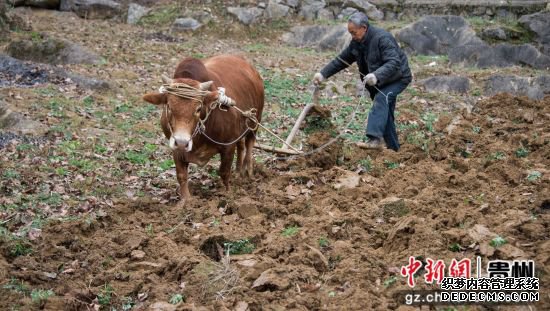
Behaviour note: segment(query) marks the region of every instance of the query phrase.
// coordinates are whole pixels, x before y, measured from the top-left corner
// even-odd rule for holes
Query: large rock
[[[48,9],[58,9],[60,5],[60,0],[25,0],[23,5],[34,7]]]
[[[4,2],[0,2],[0,33],[4,34],[5,32],[9,27],[10,21],[7,14],[7,10],[6,3]],[[1,36],[0,39],[2,39]]]
[[[467,77],[454,76],[436,76],[420,81],[419,84],[423,85],[426,91],[432,93],[450,93],[448,92],[464,94],[468,92],[470,88],[469,81]]]
[[[313,20],[319,17],[319,13],[326,5],[326,4],[324,0],[303,0],[301,8],[299,14],[299,16],[307,20]]]
[[[296,26],[292,28],[290,32],[286,33],[282,36],[282,40],[288,44],[297,47],[312,47],[321,50],[340,50],[348,44],[351,39],[351,37],[347,31],[347,26],[343,25],[331,26],[315,25],[313,26]]]
[[[172,26],[172,29],[178,31],[194,31],[201,27],[203,25],[196,20],[192,18],[179,18],[174,21],[174,22]]]
[[[48,128],[40,122],[34,121],[27,118],[22,114],[14,111],[6,104],[0,101],[0,133],[8,132],[13,133],[20,135],[24,135],[43,136],[47,132]]]
[[[449,15],[447,16],[425,16],[420,20],[404,28],[397,33],[397,39],[406,44],[406,48],[414,53],[428,55],[444,55],[458,46],[487,46],[474,32],[463,17]]]
[[[499,27],[491,27],[493,28],[488,28],[482,31],[482,36],[484,39],[495,40],[506,40],[507,38],[506,32],[501,28]]]
[[[5,55],[0,54],[0,87],[7,86],[15,86],[20,87],[31,86],[48,82],[53,83],[74,83],[83,88],[94,90],[104,90],[112,87],[108,82],[101,80],[82,76],[66,71],[61,68],[53,67],[48,65],[28,63],[22,61]]]
[[[281,3],[285,3],[281,0],[269,0],[265,13],[266,17],[270,19],[275,20],[280,19],[287,16],[291,7],[288,6]]]
[[[128,24],[134,24],[138,23],[141,18],[147,14],[150,10],[149,8],[140,5],[135,3],[131,3],[128,8],[127,21]]]
[[[529,44],[517,45],[503,43],[495,46],[490,46],[486,44],[478,45],[466,45],[454,47],[449,54],[449,59],[451,63],[461,63],[470,66],[475,66],[480,68],[497,67],[507,67],[517,65],[527,65],[537,69],[550,70],[550,56],[543,54],[533,46]]]
[[[39,39],[33,40],[21,40],[13,41],[6,47],[6,53],[11,56],[18,59],[51,64],[79,64],[83,63],[92,64],[96,64],[100,62],[100,57],[94,53],[87,50],[82,46],[66,40],[43,36]]]
[[[60,11],[73,11],[79,16],[83,18],[90,19],[106,19],[114,17],[120,14],[121,10],[121,5],[118,1],[104,0],[61,0],[60,5]]]
[[[358,10],[354,8],[348,7],[346,8],[345,8],[341,11],[340,12],[337,17],[338,19],[342,19],[346,21],[347,21],[350,16],[355,13],[359,11]]]
[[[544,11],[537,13],[523,16],[519,19],[519,23],[523,26],[536,34],[536,39],[539,43],[543,44],[550,44],[550,11]]]
[[[488,79],[485,86],[485,95],[491,96],[500,93],[509,93],[515,95],[520,95],[527,96],[533,99],[541,99],[546,95],[550,95],[550,75],[542,75],[535,78],[515,76],[516,75],[495,75]]]
[[[250,25],[257,22],[262,15],[264,11],[262,9],[254,7],[254,8],[231,7],[228,7],[227,10],[230,14],[234,15],[239,21],[245,25]]]
[[[344,2],[343,7],[346,8],[353,8],[358,10],[364,13],[368,16],[369,19],[377,20],[381,20],[384,18],[384,14],[382,11],[378,10],[376,6],[367,1],[363,0],[348,0]]]

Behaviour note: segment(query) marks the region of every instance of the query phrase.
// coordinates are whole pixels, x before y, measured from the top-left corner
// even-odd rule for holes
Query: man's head
[[[369,25],[368,18],[364,13],[360,12],[356,12],[349,17],[348,22],[348,31],[351,35],[353,40],[359,42],[362,40],[367,30]]]

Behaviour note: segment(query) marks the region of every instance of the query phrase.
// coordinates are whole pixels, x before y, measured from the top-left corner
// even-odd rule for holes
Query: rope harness
[[[258,110],[254,108],[244,111],[237,107],[235,101],[229,97],[225,95],[225,88],[221,87],[218,88],[218,98],[205,108],[204,98],[211,92],[208,91],[197,89],[185,83],[173,83],[171,84],[163,84],[159,89],[159,93],[166,93],[197,102],[200,104],[200,111],[205,110],[206,114],[204,118],[200,118],[195,128],[191,137],[193,138],[200,133],[213,143],[226,146],[232,145],[240,140],[250,131],[255,132],[259,125],[256,115]],[[245,123],[247,128],[244,131],[238,138],[230,142],[220,142],[215,140],[206,134],[206,123],[213,110],[217,108],[222,111],[227,111],[232,107],[237,110],[246,119]],[[168,126],[171,136],[173,136],[173,130],[169,120],[172,114],[171,110],[168,104],[164,104],[164,111],[168,120]]]

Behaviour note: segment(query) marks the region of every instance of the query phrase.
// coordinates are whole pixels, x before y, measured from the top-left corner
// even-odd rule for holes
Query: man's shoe
[[[368,142],[364,143],[365,142],[359,142],[355,144],[360,148],[367,149],[382,149],[384,143],[382,139],[378,138],[369,138]]]

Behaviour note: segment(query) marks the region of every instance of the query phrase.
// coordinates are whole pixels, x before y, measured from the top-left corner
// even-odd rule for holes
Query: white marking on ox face
[[[189,153],[192,149],[193,143],[192,139],[191,134],[181,131],[175,133],[170,137],[169,141],[169,145],[172,150],[180,149],[180,148]]]

